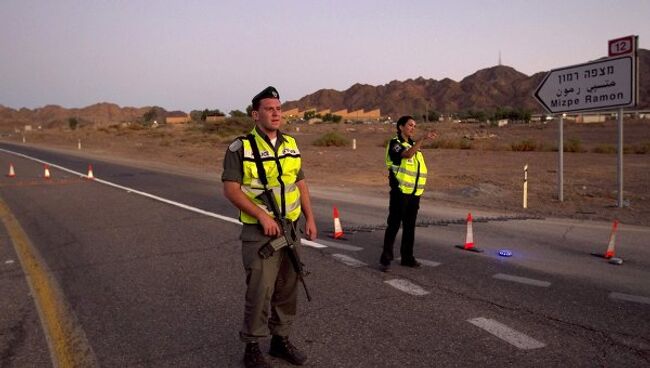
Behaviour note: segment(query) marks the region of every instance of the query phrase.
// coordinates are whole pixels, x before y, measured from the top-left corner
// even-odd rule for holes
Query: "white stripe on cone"
[[[9,177],[13,177],[17,176],[15,174],[14,167],[12,163],[10,163],[9,171],[7,175]]]
[[[618,220],[614,220],[614,221],[611,233],[610,232],[610,237],[607,250],[606,251],[604,258],[609,259],[615,256],[615,248],[616,234],[618,226],[619,221]]]
[[[333,234],[334,239],[342,238],[344,234],[342,228],[340,221],[339,214],[338,210],[336,206],[333,207],[334,228],[334,236]]]
[[[471,213],[468,213],[467,220],[467,230],[466,239],[464,247],[466,249],[470,249],[474,247],[473,234],[473,228],[472,223],[473,221]]]
[[[87,179],[94,179],[93,171],[92,166],[90,163],[88,166],[88,170]]]

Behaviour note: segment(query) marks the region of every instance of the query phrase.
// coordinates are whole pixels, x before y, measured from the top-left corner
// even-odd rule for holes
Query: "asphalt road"
[[[605,253],[612,224],[556,219],[531,219],[521,214],[486,213],[476,209],[444,208],[435,203],[422,203],[416,238],[416,255],[425,265],[417,270],[394,265],[388,274],[377,270],[388,198],[375,198],[351,191],[332,192],[311,187],[320,232],[319,247],[306,246],[302,254],[311,274],[307,279],[314,301],[307,303],[303,294],[292,340],[309,355],[309,367],[567,367],[641,367],[650,364],[650,228],[620,225],[616,238],[616,255],[625,261],[619,267],[589,253]],[[43,163],[0,151],[0,168],[15,167],[16,178],[0,177],[0,197],[20,225],[43,266],[30,271],[20,259],[20,249],[11,220],[0,231],[0,307],[0,343],[0,367],[52,367],[51,349],[63,337],[52,337],[42,321],[49,308],[38,304],[38,272],[50,276],[61,300],[63,315],[76,333],[73,353],[83,351],[86,361],[101,367],[240,367],[243,347],[236,337],[242,314],[244,280],[238,240],[240,226],[232,220],[237,214],[222,196],[219,180],[151,170],[27,147],[0,144],[0,148],[15,151],[85,175],[90,162],[97,180],[87,180],[51,165],[51,179],[43,179]],[[467,229],[463,220],[470,210],[474,218],[473,231],[475,243],[484,253],[469,252],[453,247],[464,242]],[[338,206],[347,241],[327,238],[332,229],[332,208]],[[498,257],[497,250],[506,248],[514,252],[511,258]],[[275,366],[288,366],[281,361],[271,359]]]

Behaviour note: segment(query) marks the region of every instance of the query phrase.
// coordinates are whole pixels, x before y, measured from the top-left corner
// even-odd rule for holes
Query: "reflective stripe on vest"
[[[427,169],[423,155],[419,150],[412,158],[402,158],[399,166],[394,164],[390,157],[389,151],[390,149],[390,141],[386,150],[386,164],[388,168],[395,176],[399,185],[401,192],[405,194],[413,194],[419,197],[423,193],[427,178]],[[401,141],[399,137],[396,137],[397,141],[407,150],[413,147],[407,142]]]
[[[252,133],[255,138],[266,173],[268,188],[273,191],[278,207],[285,217],[293,221],[297,220],[301,213],[300,200],[300,193],[295,183],[301,164],[300,152],[294,138],[284,134],[276,155],[273,148],[253,129]],[[254,159],[249,139],[242,139],[244,153],[242,190],[249,199],[273,217],[272,212],[257,198],[264,190]],[[240,219],[243,223],[252,224],[259,223],[256,218],[242,211],[240,211]]]

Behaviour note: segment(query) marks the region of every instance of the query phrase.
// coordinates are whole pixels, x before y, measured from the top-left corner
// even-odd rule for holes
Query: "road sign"
[[[634,53],[636,49],[635,40],[636,42],[636,36],[628,36],[608,41],[608,53],[610,57],[620,56]]]
[[[558,113],[597,110],[606,108],[635,106],[635,82],[634,59],[632,55],[619,57],[609,58],[583,64],[560,68],[552,70],[546,75],[535,92],[534,97],[551,113]]]

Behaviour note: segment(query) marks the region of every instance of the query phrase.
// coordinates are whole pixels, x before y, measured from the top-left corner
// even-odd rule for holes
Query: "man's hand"
[[[271,237],[277,237],[282,234],[280,227],[274,218],[268,215],[264,214],[258,218],[260,224],[263,228],[265,235]]]
[[[317,238],[317,228],[315,222],[312,220],[307,220],[305,224],[305,235],[308,240],[313,240]]]

